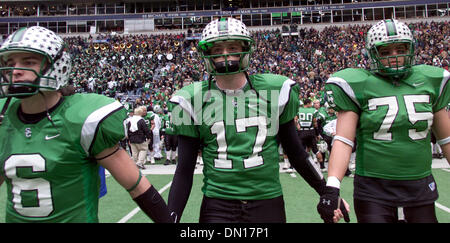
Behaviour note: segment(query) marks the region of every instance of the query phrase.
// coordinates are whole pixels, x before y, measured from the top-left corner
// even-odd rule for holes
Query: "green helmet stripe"
[[[397,35],[397,30],[395,24],[392,20],[386,20],[385,23],[386,24],[387,36],[392,36]]]
[[[27,28],[26,27],[22,27],[24,28],[21,28],[15,32],[11,39],[11,42],[20,42],[22,39],[25,33]]]
[[[226,19],[219,21],[218,24],[218,30],[219,32],[224,31],[228,31],[228,23]]]

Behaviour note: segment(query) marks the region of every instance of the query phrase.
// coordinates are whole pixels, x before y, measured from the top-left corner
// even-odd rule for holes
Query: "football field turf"
[[[298,173],[287,173],[281,172],[280,176],[286,208],[287,223],[318,223],[322,222],[316,210],[316,206],[319,197],[313,189],[309,187],[305,181],[300,177]],[[99,219],[101,223],[147,223],[151,221],[137,206],[126,191],[110,176],[107,176],[107,195],[101,198],[99,204]],[[433,169],[433,174],[435,178],[439,192],[439,198],[436,204],[436,212],[439,222],[446,223],[450,223],[450,170],[447,165],[443,168],[437,168]],[[155,165],[146,165],[147,169],[143,171],[151,182],[160,192],[163,198],[167,201],[173,176],[175,165],[163,166],[161,161]],[[181,223],[196,223],[198,220],[201,202],[203,195],[201,189],[203,176],[201,173],[201,166],[198,166],[194,179],[193,185],[189,199],[181,219]],[[351,209],[350,216],[351,222],[356,223],[356,218],[353,208],[353,178],[345,177],[341,185],[341,195],[346,201],[350,203]],[[6,185],[0,186],[0,222],[4,222],[5,207],[6,201]]]

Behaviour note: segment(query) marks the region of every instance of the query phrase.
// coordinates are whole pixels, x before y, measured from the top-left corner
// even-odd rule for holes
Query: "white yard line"
[[[151,165],[152,169],[147,170],[143,170],[143,175],[152,174],[173,174],[175,170],[176,166],[174,165],[165,166],[161,165]],[[433,168],[440,168],[445,171],[450,172],[449,165],[445,159],[433,159]],[[120,220],[118,223],[125,223],[129,220],[141,210],[138,206]],[[447,207],[435,202],[435,206],[446,212],[450,214],[450,208]],[[171,186],[172,181],[159,190],[160,195]],[[198,166],[200,167],[195,170],[195,174],[202,174],[202,166]],[[291,177],[295,178],[296,177],[295,173],[289,173]],[[106,177],[110,176],[109,172],[106,169]],[[280,168],[282,166],[280,161]],[[280,171],[281,173],[281,168]]]
[[[125,223],[130,219],[141,210],[139,209],[141,208],[137,207],[134,209],[120,220],[119,219],[118,223]],[[171,186],[172,182],[173,181],[171,181],[158,191],[159,193],[160,194],[161,194]]]
[[[435,203],[436,207],[437,207],[447,212],[448,213],[450,213],[450,208],[444,206],[436,202]]]

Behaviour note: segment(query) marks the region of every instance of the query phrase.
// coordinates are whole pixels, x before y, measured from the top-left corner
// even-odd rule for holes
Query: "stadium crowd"
[[[157,104],[166,110],[168,98],[176,90],[194,81],[208,80],[208,76],[203,66],[203,62],[196,51],[197,40],[188,40],[184,34],[134,35],[108,35],[94,37],[69,37],[65,39],[74,58],[72,80],[79,92],[95,92],[118,98],[132,109],[136,102],[150,107]],[[311,28],[300,28],[297,36],[283,36],[281,30],[252,31],[256,43],[249,74],[267,72],[287,76],[299,83],[302,88],[301,96],[305,98],[320,98],[324,84],[330,74],[348,67],[367,67],[369,59],[365,58],[364,35],[371,25],[353,25],[341,27],[333,26],[326,27],[321,31]],[[427,64],[442,67],[448,70],[450,63],[450,29],[448,21],[443,22],[422,22],[408,24],[415,34],[417,49],[417,64]]]

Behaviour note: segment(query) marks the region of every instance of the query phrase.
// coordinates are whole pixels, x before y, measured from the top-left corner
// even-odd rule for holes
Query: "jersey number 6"
[[[48,217],[53,211],[53,205],[51,191],[50,182],[41,178],[21,178],[17,176],[17,168],[31,168],[32,172],[46,172],[45,160],[40,154],[23,154],[21,155],[11,155],[5,162],[5,172],[7,178],[11,180],[13,197],[12,200],[15,210],[20,214],[27,217]],[[32,206],[28,205],[27,206],[23,205],[23,197],[26,193],[27,191],[35,197],[35,201]]]

